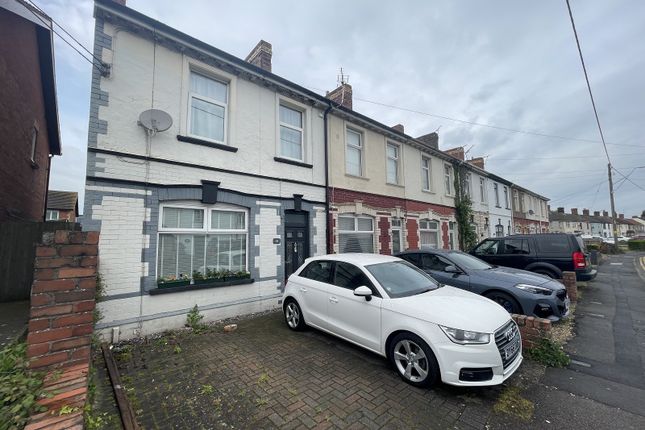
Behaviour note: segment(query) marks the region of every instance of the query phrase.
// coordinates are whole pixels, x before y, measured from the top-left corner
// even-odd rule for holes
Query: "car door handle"
[[[338,303],[338,299],[337,298],[332,296],[332,297],[329,298],[329,301],[333,303]]]
[[[306,293],[308,290],[306,288],[302,287],[300,289],[301,292]]]

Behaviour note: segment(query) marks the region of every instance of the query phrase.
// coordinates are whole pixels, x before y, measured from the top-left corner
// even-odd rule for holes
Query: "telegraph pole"
[[[616,222],[616,218],[615,205],[613,184],[612,173],[612,168],[611,163],[608,163],[608,179],[609,185],[610,199],[612,222],[612,228],[614,239],[614,243],[613,247],[616,251],[618,248],[618,238]]]

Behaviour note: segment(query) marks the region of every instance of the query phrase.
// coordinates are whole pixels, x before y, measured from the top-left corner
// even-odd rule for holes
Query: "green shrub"
[[[570,364],[570,359],[560,344],[550,339],[544,338],[533,348],[525,350],[525,355],[530,359],[538,362],[548,367],[564,367]]]
[[[23,428],[32,412],[44,409],[35,402],[42,396],[43,374],[28,370],[28,360],[26,354],[26,343],[20,342],[4,348],[0,353],[0,428]]]
[[[203,331],[208,327],[202,321],[204,316],[199,313],[198,305],[195,305],[187,315],[186,326],[190,327],[193,331],[198,333]]]
[[[631,240],[629,241],[628,242],[628,248],[631,250],[641,251],[645,251],[645,240]]]

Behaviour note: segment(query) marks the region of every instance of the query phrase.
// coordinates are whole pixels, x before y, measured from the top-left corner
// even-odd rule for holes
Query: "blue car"
[[[563,284],[548,277],[531,272],[513,268],[493,266],[473,256],[460,251],[450,250],[427,249],[401,252],[395,256],[405,260],[424,270],[440,283],[470,291],[484,296],[498,303],[510,313],[522,314],[548,319],[555,322],[567,316],[569,311],[569,301],[566,290]]]

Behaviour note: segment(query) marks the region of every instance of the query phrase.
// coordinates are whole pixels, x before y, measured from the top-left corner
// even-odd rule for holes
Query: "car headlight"
[[[528,284],[524,284],[520,283],[520,284],[515,285],[515,288],[535,294],[550,295],[551,295],[552,291],[551,289],[532,285]]]
[[[489,343],[490,339],[490,334],[458,329],[444,326],[439,326],[442,330],[451,341],[458,344],[485,344]]]

